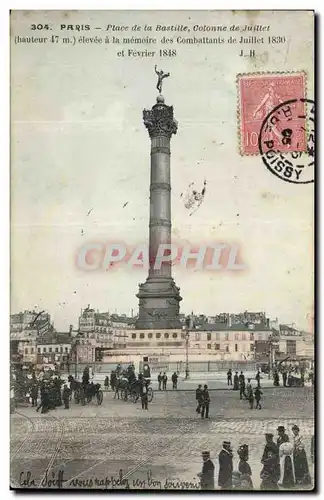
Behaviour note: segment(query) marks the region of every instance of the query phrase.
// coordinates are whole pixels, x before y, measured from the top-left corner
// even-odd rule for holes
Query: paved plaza
[[[36,412],[34,408],[20,408],[11,415],[11,487],[47,487],[54,488],[62,484],[63,488],[171,488],[199,488],[198,474],[202,468],[201,452],[209,450],[216,467],[216,485],[218,470],[218,454],[221,449],[223,440],[230,440],[234,451],[234,469],[237,469],[238,457],[236,451],[239,445],[245,443],[249,445],[250,457],[249,461],[253,475],[254,488],[260,487],[261,458],[264,446],[264,432],[272,432],[276,435],[277,425],[284,425],[291,437],[291,427],[295,422],[300,428],[300,433],[304,438],[311,474],[313,470],[310,458],[310,442],[314,429],[314,394],[311,388],[269,388],[264,389],[262,410],[250,410],[247,401],[239,401],[239,393],[225,389],[211,390],[210,420],[203,420],[195,412],[195,394],[191,391],[154,392],[154,398],[147,411],[142,411],[140,401],[135,404],[114,399],[111,391],[105,392],[103,404],[99,406],[94,402],[84,407],[73,403],[68,411],[60,407],[43,415]]]

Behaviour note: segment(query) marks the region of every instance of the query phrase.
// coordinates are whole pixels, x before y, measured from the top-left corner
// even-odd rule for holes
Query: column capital
[[[173,106],[168,106],[162,102],[158,102],[149,110],[143,109],[143,121],[145,126],[148,130],[150,137],[153,138],[159,136],[165,136],[171,138],[172,134],[176,134],[178,125],[173,115]]]

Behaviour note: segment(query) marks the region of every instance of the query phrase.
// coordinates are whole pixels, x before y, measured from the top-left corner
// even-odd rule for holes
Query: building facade
[[[10,315],[10,338],[19,340],[21,338],[22,340],[27,337],[31,331],[36,331],[42,334],[42,329],[51,327],[51,318],[50,314],[45,311],[41,312],[25,310],[26,311],[15,314]]]
[[[63,333],[41,338],[37,339],[37,364],[65,364],[70,362],[71,351],[72,347],[72,339],[69,333]]]

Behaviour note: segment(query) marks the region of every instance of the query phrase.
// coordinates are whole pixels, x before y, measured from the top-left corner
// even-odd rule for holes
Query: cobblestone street
[[[276,437],[277,425],[284,425],[291,437],[291,425],[296,422],[305,441],[308,460],[312,472],[310,456],[310,440],[314,430],[314,401],[312,388],[285,389],[281,388],[264,389],[262,410],[249,410],[247,401],[240,401],[238,393],[227,390],[210,391],[212,401],[209,420],[202,420],[195,412],[194,392],[156,392],[147,412],[141,410],[140,404],[114,400],[112,391],[105,393],[102,406],[97,406],[95,402],[83,407],[72,403],[70,410],[58,409],[43,415],[36,413],[35,408],[21,408],[11,416],[11,487],[58,487],[49,482],[59,478],[59,471],[63,471],[63,487],[110,488],[145,488],[172,488],[177,482],[191,482],[190,488],[199,487],[197,473],[201,471],[201,452],[209,449],[216,468],[216,484],[218,471],[218,454],[221,449],[223,440],[230,440],[234,451],[234,469],[238,461],[236,450],[239,444],[248,443],[254,486],[258,489],[260,482],[261,458],[264,445],[264,433],[272,431]],[[119,485],[121,476],[123,484]]]

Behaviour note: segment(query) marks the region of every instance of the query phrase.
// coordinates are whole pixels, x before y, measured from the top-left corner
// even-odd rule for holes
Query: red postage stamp
[[[301,119],[304,112],[302,103],[299,99],[306,98],[306,92],[305,88],[306,76],[304,72],[297,73],[239,74],[237,78],[238,90],[238,111],[240,142],[240,153],[243,155],[259,154],[259,136],[262,125],[267,116],[278,106],[283,103],[290,100],[297,99],[296,106],[300,107],[297,113]],[[269,132],[268,140],[273,141],[274,147],[277,151],[287,152],[287,147],[292,151],[305,151],[306,147],[306,133],[300,125],[300,118],[297,125],[292,118],[289,130],[291,134],[291,140],[288,145],[284,139],[286,130],[281,130],[280,126],[274,123]]]

